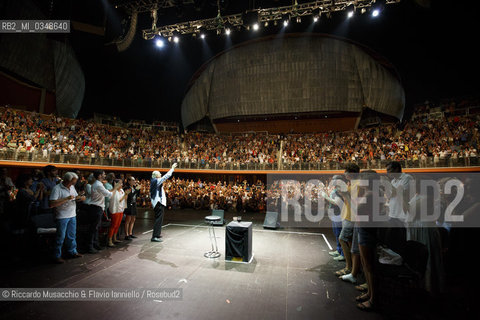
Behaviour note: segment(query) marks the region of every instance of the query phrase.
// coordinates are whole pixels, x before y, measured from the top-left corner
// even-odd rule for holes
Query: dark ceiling
[[[122,34],[122,21],[128,15],[113,6],[123,1],[89,0],[34,0],[44,11],[47,17],[69,19],[107,28],[106,36],[102,37],[74,30],[68,37],[76,52],[86,77],[86,91],[80,117],[90,117],[94,112],[113,113],[125,120],[134,118],[180,120],[180,105],[189,80],[198,68],[216,54],[232,46],[254,38],[278,33],[282,26],[263,28],[255,34],[250,31],[235,31],[228,40],[224,35],[209,34],[205,43],[190,36],[183,37],[178,45],[169,44],[163,49],[156,48],[154,42],[142,39],[140,30],[151,27],[150,13],[140,14],[136,36],[129,48],[123,52],[116,52],[113,47],[104,45]],[[480,87],[479,75],[480,67],[477,47],[479,24],[476,17],[477,11],[471,6],[474,1],[452,0],[402,0],[400,4],[389,5],[379,18],[373,20],[368,14],[358,15],[347,22],[344,13],[336,13],[329,19],[324,18],[312,28],[310,19],[303,19],[301,24],[291,23],[286,32],[314,32],[332,34],[350,39],[370,48],[386,58],[395,66],[405,88],[408,108],[427,99],[435,100],[453,97],[478,95]],[[216,17],[217,0],[197,0],[194,5],[180,5],[181,1],[172,1],[177,6],[160,11],[157,26],[193,19]],[[290,5],[292,1],[220,0],[223,15],[238,13],[253,7],[272,7]]]

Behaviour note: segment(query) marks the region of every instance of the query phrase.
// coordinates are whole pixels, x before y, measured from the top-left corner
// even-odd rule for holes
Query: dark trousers
[[[90,219],[89,223],[87,239],[88,243],[88,249],[91,249],[99,246],[98,233],[103,213],[103,209],[101,207],[94,205],[90,205],[89,211],[90,211],[89,217]]]
[[[155,219],[153,231],[152,238],[156,238],[160,237],[161,233],[161,229],[163,221],[164,211],[165,206],[164,206],[159,202],[155,205],[154,211],[155,215]]]

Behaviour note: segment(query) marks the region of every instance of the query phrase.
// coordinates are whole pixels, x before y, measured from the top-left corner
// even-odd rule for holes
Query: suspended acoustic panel
[[[290,34],[282,37],[274,36],[251,41],[237,46],[216,56],[195,75],[182,103],[182,121],[185,128],[208,115],[212,120],[235,117],[258,115],[273,115],[329,111],[342,112],[361,112],[364,107],[401,119],[404,111],[405,95],[401,82],[388,62],[365,48],[348,40],[324,35]]]
[[[134,11],[133,10],[131,17],[130,26],[124,38],[120,41],[116,42],[117,50],[121,52],[121,51],[125,51],[131,44],[132,43],[135,36],[137,26],[138,12]]]
[[[71,47],[64,43],[53,41],[55,77],[56,87],[56,106],[58,114],[63,117],[76,118],[82,104],[85,90],[85,78],[80,66]]]
[[[75,56],[73,49],[67,41],[61,42],[48,38],[46,34],[37,33],[33,34],[25,34],[1,34],[0,39],[0,68],[11,77],[41,90],[45,89],[55,95],[55,105],[57,113],[61,116],[75,118],[80,110],[85,90],[85,79],[80,65]],[[27,0],[22,1],[10,0],[4,0],[1,7],[6,18],[22,17],[24,19],[47,19],[33,1]],[[22,105],[24,96],[15,100],[14,96],[9,103],[13,105]],[[52,112],[45,108],[44,112]],[[40,97],[37,104],[41,104]],[[52,102],[47,104],[53,106]]]

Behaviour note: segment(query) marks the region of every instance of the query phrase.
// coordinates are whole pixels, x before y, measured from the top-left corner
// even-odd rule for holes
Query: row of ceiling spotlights
[[[377,18],[380,14],[381,9],[372,9],[371,14],[372,18]],[[179,36],[171,36],[166,39],[170,42],[178,43],[180,40]],[[165,43],[163,39],[156,39],[156,46],[161,48],[165,46]],[[252,31],[257,31],[261,28],[259,23],[255,23],[251,27]],[[355,14],[355,10],[348,10],[347,13],[347,17],[348,19],[352,18]],[[232,31],[231,28],[226,27],[224,30],[225,35],[230,35]],[[319,15],[314,15],[313,18],[313,23],[319,22]],[[289,19],[285,19],[283,22],[283,26],[286,27],[289,25]],[[200,33],[200,38],[205,39],[207,34],[204,33]],[[296,20],[297,23],[301,23],[301,17],[297,17]],[[361,11],[362,14],[366,12],[366,9],[362,8]],[[269,24],[268,21],[263,24],[267,28]],[[221,33],[221,29],[217,29],[217,34]],[[274,25],[277,25],[277,21],[274,21]]]

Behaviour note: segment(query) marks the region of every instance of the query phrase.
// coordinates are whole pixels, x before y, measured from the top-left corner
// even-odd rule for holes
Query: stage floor
[[[253,261],[249,264],[230,262],[225,261],[225,227],[215,227],[221,257],[216,259],[205,258],[203,254],[210,249],[208,230],[202,219],[210,212],[194,211],[168,211],[163,231],[164,241],[160,243],[150,242],[152,221],[151,212],[146,212],[138,217],[136,228],[137,239],[129,242],[125,241],[116,248],[103,250],[100,254],[88,255],[78,259],[68,260],[64,265],[38,264],[19,267],[2,276],[3,287],[72,288],[182,288],[184,297],[180,300],[93,302],[15,302],[2,303],[0,310],[4,319],[129,319],[317,319],[381,319],[380,314],[358,311],[353,300],[358,293],[351,284],[345,283],[336,278],[333,272],[343,267],[342,263],[333,261],[328,252],[335,241],[329,229],[322,233],[317,230],[263,230],[262,225],[264,214],[243,214],[243,221],[254,221],[253,240]]]

